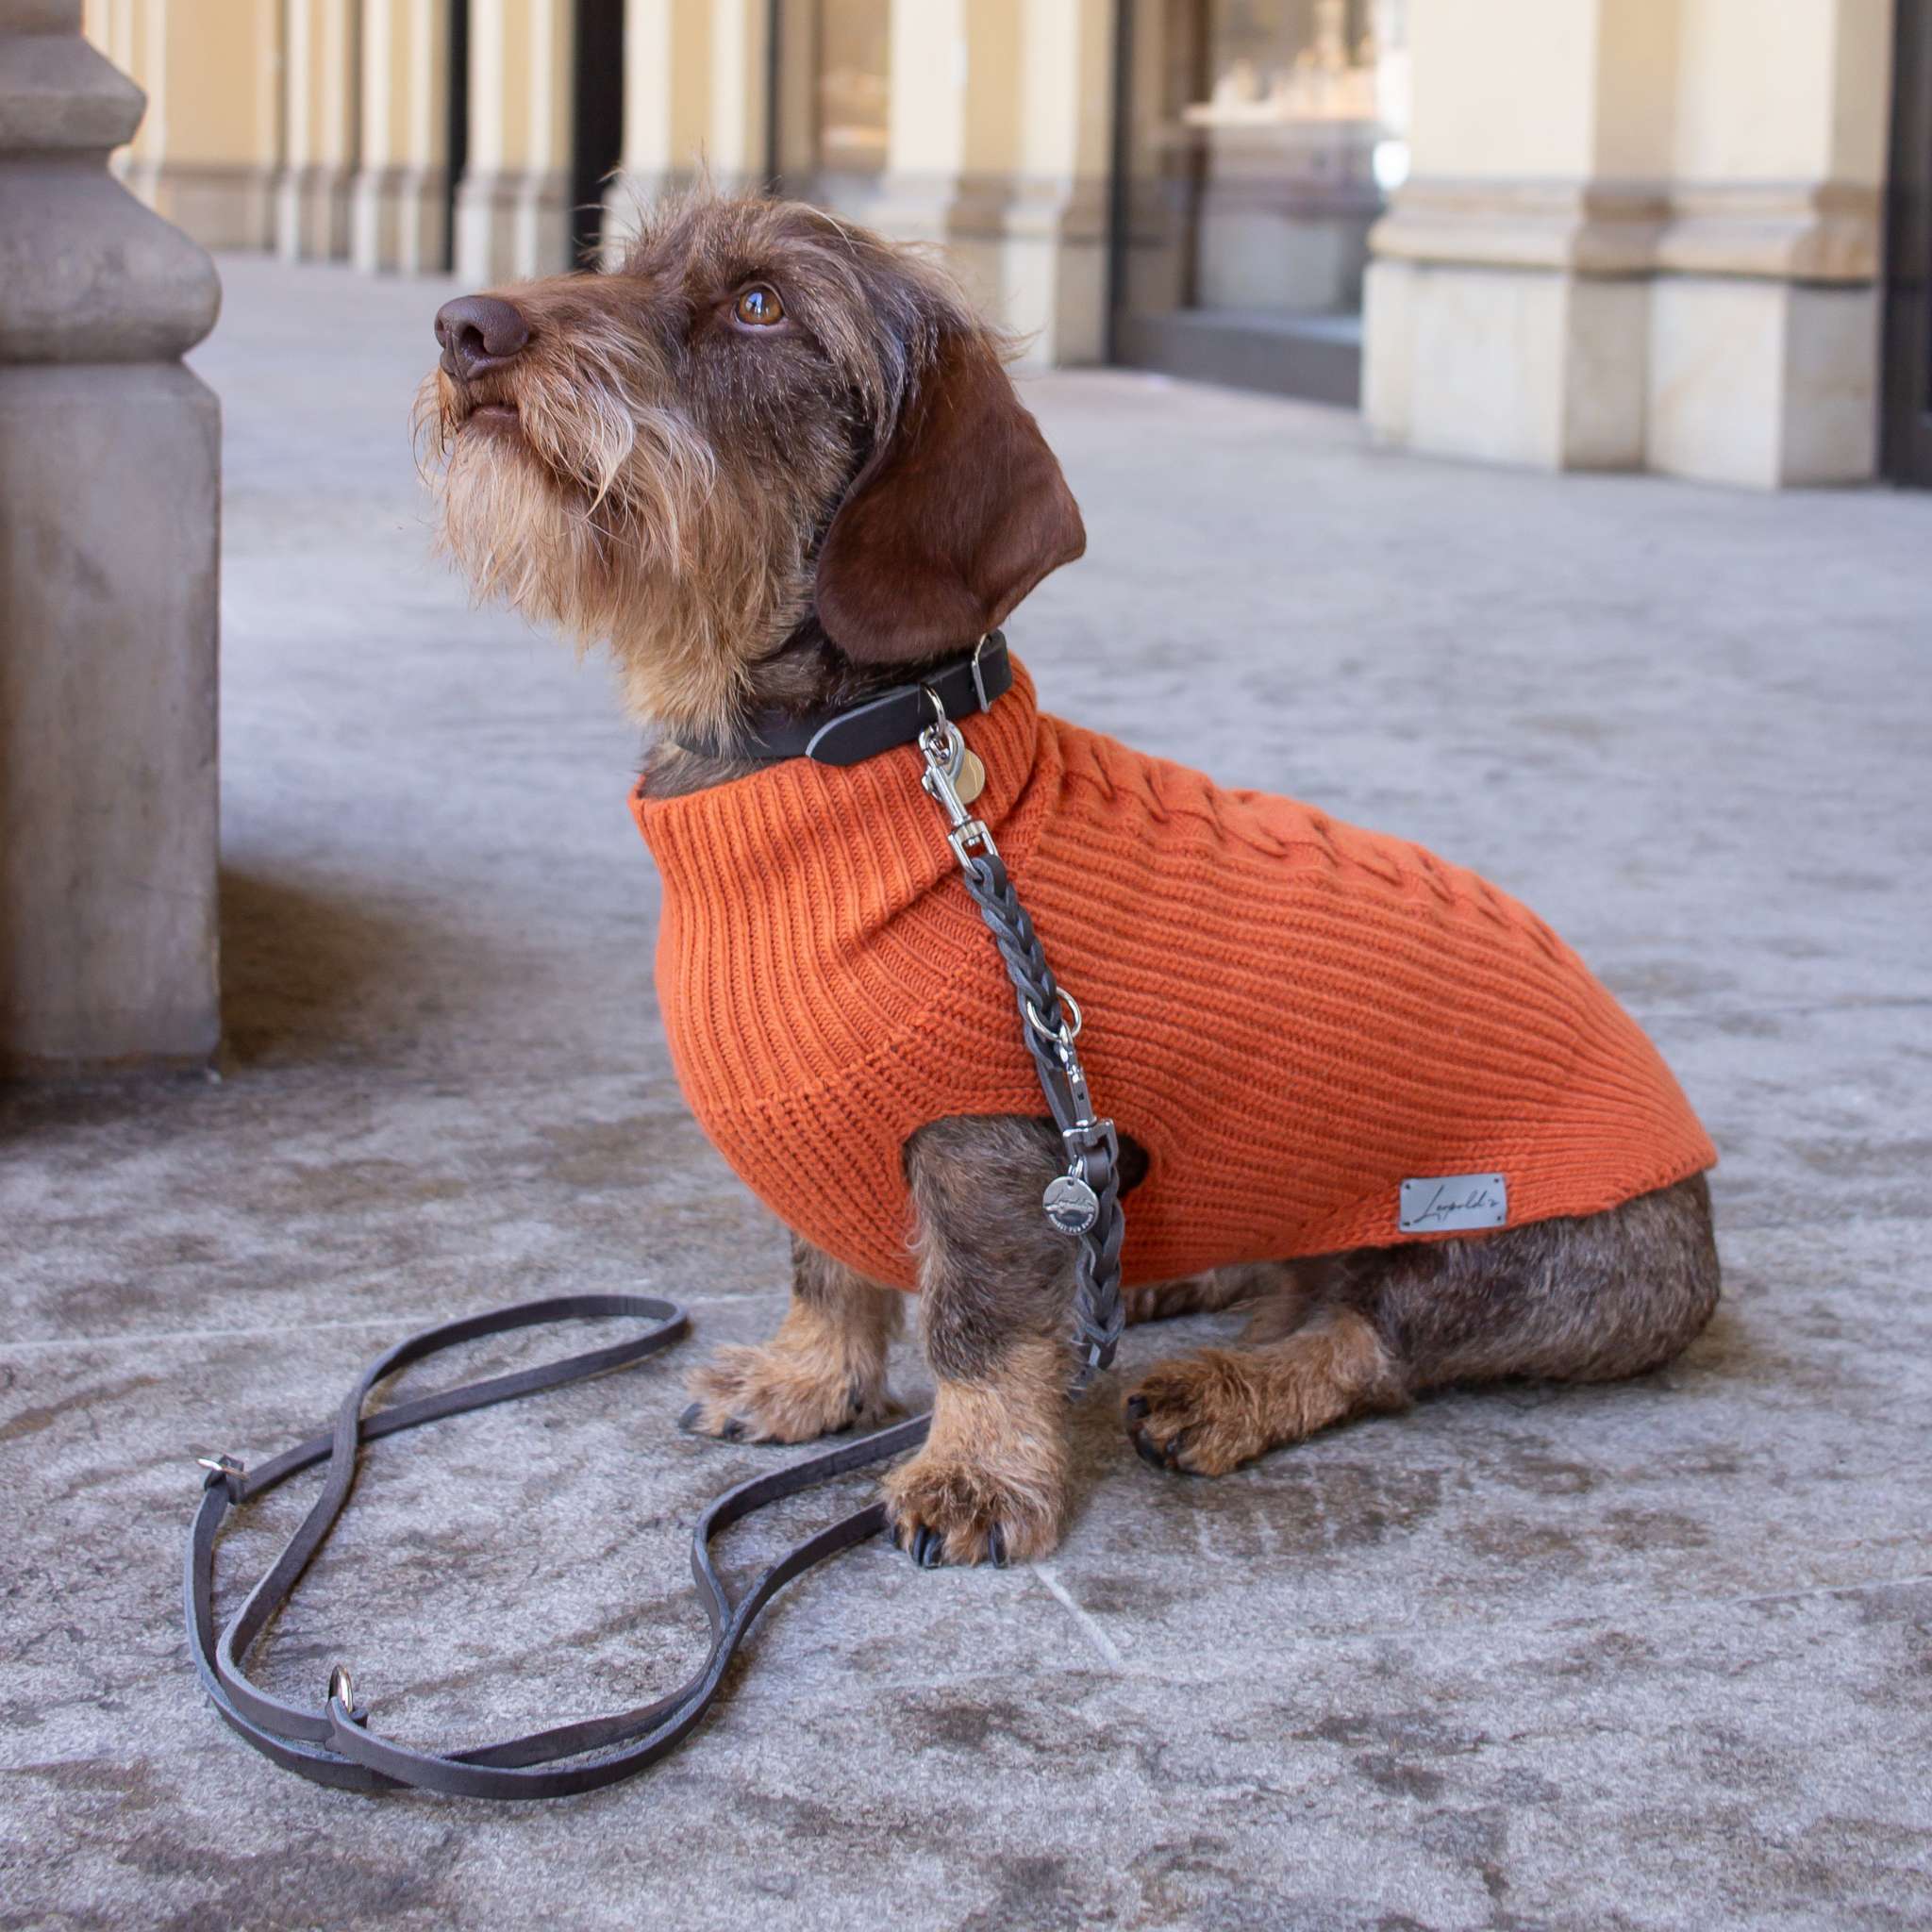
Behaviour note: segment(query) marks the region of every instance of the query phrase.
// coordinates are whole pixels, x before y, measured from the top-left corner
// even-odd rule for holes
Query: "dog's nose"
[[[508,364],[529,341],[530,330],[525,316],[512,303],[495,296],[472,293],[444,304],[436,315],[435,335],[443,351],[441,365],[452,375],[465,381]]]

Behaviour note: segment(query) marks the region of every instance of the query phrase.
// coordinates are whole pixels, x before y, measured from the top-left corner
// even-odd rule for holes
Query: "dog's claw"
[[[940,1568],[942,1558],[942,1539],[928,1527],[922,1525],[915,1533],[908,1551],[916,1564],[923,1569]]]
[[[708,1434],[719,1440],[737,1441],[744,1437],[746,1425],[742,1418],[731,1417],[716,1431],[708,1432],[697,1427],[703,1406],[701,1402],[693,1401],[680,1415],[677,1425],[682,1432],[703,1436]]]
[[[1003,1569],[1007,1567],[1008,1559],[1004,1533],[1001,1527],[995,1524],[988,1534],[988,1554],[995,1568]]]

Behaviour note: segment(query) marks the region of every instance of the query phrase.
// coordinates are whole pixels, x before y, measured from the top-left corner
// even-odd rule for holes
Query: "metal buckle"
[[[331,1668],[327,1680],[325,1701],[332,1703],[339,1699],[345,1709],[353,1713],[355,1707],[352,1678],[346,1666],[338,1662]]]
[[[991,633],[988,633],[980,638],[975,645],[971,661],[971,673],[979,708],[982,713],[990,711],[991,705],[983,679],[981,658]]]

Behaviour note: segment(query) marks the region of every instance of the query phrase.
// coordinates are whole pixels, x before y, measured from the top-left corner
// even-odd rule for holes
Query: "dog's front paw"
[[[1209,1350],[1160,1363],[1148,1373],[1124,1401],[1124,1421],[1132,1445],[1144,1461],[1163,1470],[1203,1475],[1224,1474],[1271,1447],[1271,1435],[1241,1357],[1224,1350]]]
[[[1045,1557],[1058,1543],[1065,1503],[1061,1482],[1036,1470],[1028,1475],[968,1457],[926,1449],[887,1476],[881,1488],[893,1540],[924,1568],[989,1561],[999,1567]]]
[[[791,1347],[781,1341],[763,1345],[724,1347],[689,1377],[687,1388],[695,1398],[679,1421],[685,1430],[728,1441],[795,1443],[847,1430],[867,1430],[881,1426],[903,1412],[891,1397],[882,1374],[867,1375],[826,1352]]]

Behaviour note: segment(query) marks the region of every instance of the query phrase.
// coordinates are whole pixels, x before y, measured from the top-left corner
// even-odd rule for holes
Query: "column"
[[[635,232],[641,209],[665,194],[682,192],[702,177],[721,193],[758,192],[765,186],[769,171],[767,99],[768,0],[629,0],[625,17],[625,132],[621,173],[606,187],[603,250],[608,262],[620,258],[626,239]]]
[[[1109,183],[1113,122],[1113,75],[1118,8],[1102,0],[1028,0],[1024,14],[1017,163],[1003,220],[1003,319],[1036,338],[1026,358],[1032,366],[1096,363],[1105,358],[1108,324]]]
[[[274,186],[280,161],[279,11],[249,0],[89,0],[85,22],[89,39],[143,88],[149,108],[133,144],[115,158],[116,172],[141,199],[208,248],[266,248],[274,237]]]
[[[107,154],[136,133],[142,95],[80,38],[80,0],[0,0],[0,1074],[44,1074],[146,1065],[205,1063],[218,1043],[216,679],[219,412],[215,398],[178,360],[214,324],[220,287],[205,251],[136,201],[106,172]]]
[[[1865,479],[1875,465],[1876,282],[1890,0],[1787,0],[1772,30],[1753,0],[1461,0],[1452,8],[1418,5],[1410,15],[1414,89],[1413,175],[1373,236],[1365,325],[1364,410],[1378,438],[1416,449],[1555,468],[1642,468],[1761,487]]]
[[[1648,282],[1657,237],[1665,217],[1676,0],[1462,0],[1454,8],[1416,5],[1408,14],[1412,69],[1411,175],[1373,234],[1365,293],[1363,408],[1373,429],[1384,440],[1425,450],[1557,468],[1629,468],[1643,461]]]
[[[287,39],[284,70],[284,166],[277,183],[275,220],[277,252],[286,259],[339,259],[348,253],[350,187],[358,163],[360,115],[359,0],[284,0]]]
[[[569,213],[574,26],[572,0],[470,0],[469,159],[456,200],[456,260],[458,275],[475,288],[553,273],[571,267]]]
[[[397,270],[408,273],[441,272],[446,257],[449,0],[363,0],[361,42],[360,165],[350,194],[350,258],[364,270]]]
[[[888,164],[874,222],[891,234],[942,242],[992,318],[1031,338],[1022,362],[1034,366],[1098,360],[1105,345],[1108,179],[1115,8],[1102,0],[893,0]]]
[[[1683,0],[1671,221],[1660,238],[1651,319],[1647,422],[1650,467],[1676,475],[1763,487],[1866,481],[1877,463],[1882,210],[1890,95],[1890,0],[1780,0],[1774,31],[1749,0]]]

